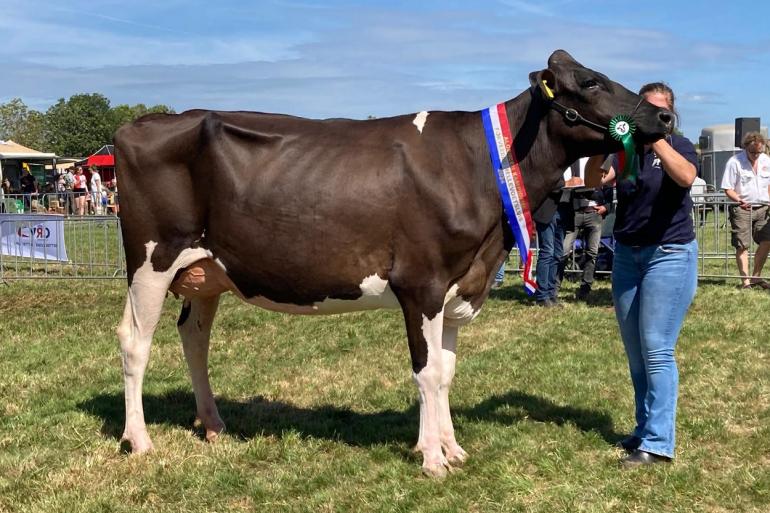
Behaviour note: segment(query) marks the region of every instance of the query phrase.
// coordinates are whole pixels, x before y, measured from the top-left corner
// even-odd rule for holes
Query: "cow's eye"
[[[590,89],[595,88],[599,86],[599,84],[596,80],[592,79],[587,79],[582,82],[581,87],[586,89]]]

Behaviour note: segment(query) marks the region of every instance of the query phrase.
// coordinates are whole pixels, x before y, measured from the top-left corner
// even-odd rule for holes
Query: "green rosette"
[[[633,134],[636,129],[633,119],[625,114],[621,114],[612,118],[609,124],[609,132],[612,138],[622,143],[625,155],[619,160],[622,167],[620,178],[635,181],[638,173],[638,157],[633,139]]]

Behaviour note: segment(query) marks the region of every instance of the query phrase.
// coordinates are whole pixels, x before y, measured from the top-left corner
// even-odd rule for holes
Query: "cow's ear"
[[[558,89],[554,73],[549,69],[545,69],[538,72],[532,72],[529,76],[531,85],[537,88],[541,93],[543,98],[547,100],[553,100],[558,91]]]

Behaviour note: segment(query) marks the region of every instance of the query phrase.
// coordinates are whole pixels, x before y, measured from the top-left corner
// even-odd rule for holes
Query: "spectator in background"
[[[31,210],[31,201],[33,196],[36,197],[39,191],[37,179],[31,174],[29,167],[26,163],[22,164],[23,170],[23,174],[20,180],[21,191],[24,195],[23,197],[25,210]]]
[[[75,206],[75,214],[81,216],[85,215],[87,188],[87,182],[82,167],[78,166],[75,171],[73,187],[73,191]]]
[[[532,216],[536,226],[538,246],[538,253],[535,271],[537,286],[534,296],[537,305],[548,308],[560,305],[557,296],[558,270],[563,247],[563,241],[565,230],[563,214],[566,206],[562,201],[564,194],[564,182],[560,181],[559,186],[550,193],[538,209]]]
[[[68,168],[64,174],[64,182],[65,190],[63,199],[65,207],[65,212],[70,214],[74,214],[75,212],[73,192],[74,182],[74,177],[73,168]]]
[[[0,213],[4,213],[6,209],[5,206],[5,196],[11,193],[10,183],[7,177],[4,177],[0,186]]]
[[[91,202],[94,213],[100,213],[101,209],[101,196],[102,184],[101,177],[96,166],[91,166],[90,168],[91,176],[90,180],[91,190]]]
[[[743,137],[742,145],[743,151],[731,157],[727,162],[721,185],[729,199],[738,204],[729,207],[729,217],[731,225],[731,242],[736,251],[736,261],[742,280],[740,287],[744,289],[755,287],[770,289],[770,284],[761,278],[761,272],[770,250],[770,223],[768,223],[768,205],[770,198],[768,191],[770,184],[770,157],[764,153],[766,141],[759,132],[750,132]],[[752,275],[748,277],[748,249],[751,245],[752,238],[758,245],[754,258],[754,266]]]
[[[607,187],[600,189],[591,189],[585,188],[573,191],[571,205],[573,209],[574,222],[572,227],[565,234],[563,254],[561,258],[560,271],[561,277],[576,240],[579,236],[584,239],[583,253],[585,257],[583,261],[581,284],[575,295],[576,299],[583,301],[587,299],[592,289],[597,258],[600,246],[603,220],[608,212],[608,207],[612,202],[612,187]]]

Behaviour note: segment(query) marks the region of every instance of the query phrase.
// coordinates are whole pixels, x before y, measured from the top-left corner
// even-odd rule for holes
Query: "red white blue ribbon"
[[[535,292],[537,285],[532,276],[532,252],[530,248],[534,232],[534,226],[531,218],[529,204],[520,169],[513,146],[513,142],[504,102],[482,110],[482,118],[490,154],[506,216],[514,235],[524,268],[523,278],[525,290],[531,295]]]

